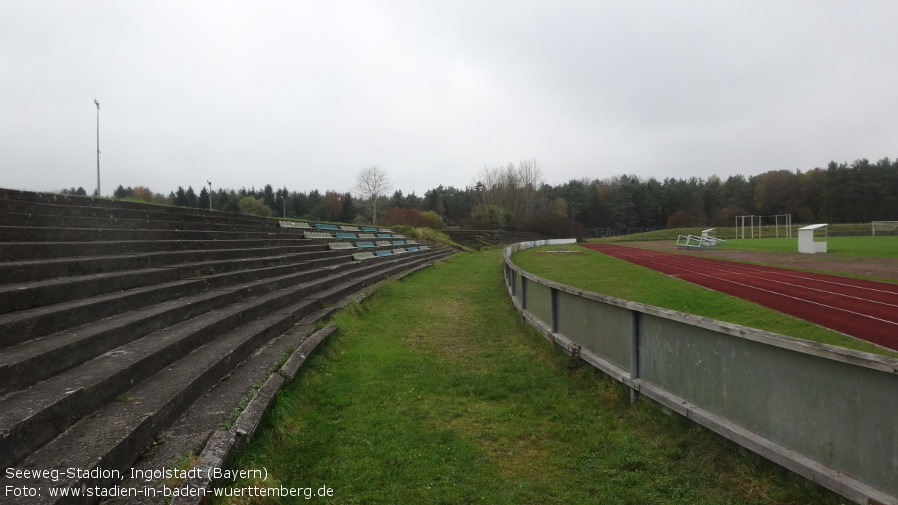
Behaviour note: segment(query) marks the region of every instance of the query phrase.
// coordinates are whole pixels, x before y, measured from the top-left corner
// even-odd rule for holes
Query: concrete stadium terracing
[[[132,479],[132,469],[148,471],[184,466],[183,459],[199,455],[214,433],[243,434],[236,417],[269,378],[296,368],[309,351],[308,337],[340,306],[360,296],[362,289],[382,279],[430,265],[456,252],[437,245],[396,250],[396,243],[371,249],[403,253],[357,260],[344,239],[339,250],[328,245],[336,240],[305,238],[303,229],[280,226],[275,219],[118,201],[0,189],[0,463],[5,468],[0,483],[25,493],[41,491],[30,503],[89,503],[97,500],[51,498],[48,490],[161,486],[165,480]],[[161,498],[131,496],[122,503],[159,503]]]
[[[446,234],[454,243],[477,250],[484,248],[503,246],[514,243],[545,239],[545,237],[535,232],[523,231],[487,230],[445,230]]]

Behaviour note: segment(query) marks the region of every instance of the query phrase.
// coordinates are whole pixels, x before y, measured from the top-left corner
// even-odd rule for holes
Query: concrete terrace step
[[[225,231],[166,229],[119,229],[85,228],[41,227],[17,226],[0,226],[0,241],[7,242],[51,242],[84,241],[129,241],[160,240],[221,240],[274,239],[287,237],[303,238],[297,233],[289,233],[280,232],[281,228],[275,228],[252,231]]]
[[[32,212],[0,212],[0,225],[7,226],[24,226],[46,228],[83,228],[110,229],[132,229],[139,228],[167,230],[228,231],[237,232],[244,231],[258,232],[260,227],[259,223],[238,221],[230,222],[216,222],[205,219],[169,221],[171,215],[163,214],[145,214],[135,218],[113,218],[93,216],[82,216],[67,214],[39,214]],[[286,235],[297,235],[301,231],[282,230],[271,226],[271,232]],[[103,209],[91,209],[97,214]],[[35,209],[39,211],[48,209]]]
[[[25,388],[135,339],[185,320],[236,302],[236,293],[230,292],[210,291],[193,296],[159,303],[102,320],[33,339],[0,351],[0,395]]]
[[[308,273],[309,263],[296,263],[282,266],[272,266],[247,270],[235,270],[137,287],[130,289],[70,300],[43,307],[39,307],[0,314],[0,348],[16,344],[39,336],[107,318],[153,304],[200,293],[213,289],[222,289],[237,283],[250,283],[243,290],[254,290],[257,286],[272,282],[292,282]],[[349,258],[332,256],[320,262],[331,265],[322,268],[335,268],[334,264],[349,263]],[[320,271],[313,271],[311,275],[319,275]]]
[[[327,320],[337,308],[364,298],[356,294],[346,297],[335,305],[318,310],[304,317],[285,333],[273,339],[248,357],[229,375],[196,401],[171,427],[158,434],[153,444],[131,467],[141,471],[152,471],[164,467],[171,467],[172,462],[183,461],[187,455],[199,457],[210,438],[226,430],[244,439],[254,432],[246,426],[258,422],[279,387],[295,375],[297,369],[318,345],[335,331],[336,327],[332,326],[316,331],[315,323]],[[137,489],[151,487],[157,490],[156,496],[111,498],[108,505],[150,505],[160,503],[164,484],[171,488],[172,482],[159,479],[149,480],[141,476],[135,478],[127,476],[117,486]]]
[[[157,303],[204,292],[209,290],[208,282],[201,280],[181,280],[163,284],[136,288],[119,293],[110,293],[61,303],[50,306],[11,312],[0,315],[0,348],[11,346],[40,336],[100,320]]]
[[[0,284],[0,313],[15,310],[22,310],[115,291],[232,271],[270,267],[279,265],[300,264],[307,266],[332,263],[335,258],[324,249],[307,247],[305,252],[258,258],[182,263],[138,269],[111,271],[27,281],[6,285]],[[27,269],[22,265],[0,265],[0,275],[5,270],[15,271],[20,276],[28,274],[33,278],[52,269],[42,267],[48,262],[30,262]],[[113,261],[94,260],[94,266],[106,268],[117,264]],[[259,250],[260,253],[270,254],[278,250]],[[133,262],[138,258],[128,257]],[[202,257],[199,253],[194,257]]]
[[[311,245],[301,246],[242,249],[222,249],[140,253],[124,255],[104,256],[66,257],[35,260],[19,260],[0,262],[0,284],[13,283],[23,283],[61,277],[88,275],[157,267],[184,268],[197,267],[197,272],[215,271],[214,266],[220,264],[227,270],[227,264],[247,263],[237,268],[254,268],[254,265],[265,265],[269,261],[291,261],[291,258],[313,257],[327,250],[327,246]]]
[[[256,223],[261,227],[279,226],[274,219],[249,215],[161,205],[112,200],[99,198],[19,191],[0,188],[0,211],[45,214],[104,217],[111,217],[123,219],[145,219],[149,216],[167,216],[163,220],[247,223]]]
[[[0,242],[0,266],[6,261],[25,260],[39,258],[43,259],[148,253],[159,253],[197,251],[210,251],[218,249],[233,250],[249,250],[253,248],[296,247],[325,244],[327,242],[298,239],[286,239],[282,238],[260,239],[215,240],[154,240],[132,241],[24,242]]]
[[[0,189],[0,461],[7,467],[43,469],[99,467],[124,471],[133,464],[175,466],[181,445],[161,447],[155,442],[162,438],[180,441],[196,454],[215,430],[271,373],[280,358],[298,347],[314,325],[335,310],[333,304],[388,276],[426,266],[455,252],[443,247],[353,262],[355,249],[330,251],[331,239],[306,239],[300,229],[282,228],[276,220],[200,210]],[[83,479],[46,485],[113,485],[114,481]],[[35,503],[54,502],[46,495]],[[5,486],[19,481],[3,477]]]
[[[444,230],[452,241],[464,246],[476,248],[502,245],[532,240],[538,240],[546,238],[534,232],[512,232],[501,230]]]
[[[265,293],[282,285],[318,279],[356,267],[341,259],[340,265],[314,269],[297,269],[297,265],[244,272],[204,280],[206,291],[141,307],[98,321],[91,321],[81,326],[38,337],[0,350],[0,394],[25,387],[127,342],[180,321],[232,304],[241,299]]]
[[[226,306],[162,329],[125,344],[26,389],[9,394],[0,400],[0,431],[4,434],[0,440],[0,466],[12,466],[23,456],[52,439],[73,423],[103,404],[113,400],[128,388],[201,346],[240,326],[312,293],[316,286],[310,282],[296,287],[288,288]]]

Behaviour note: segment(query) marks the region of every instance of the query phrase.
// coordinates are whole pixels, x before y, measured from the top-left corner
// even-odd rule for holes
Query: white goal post
[[[765,216],[751,215],[746,215],[736,216],[736,238],[745,238],[746,219],[750,230],[750,238],[762,238],[762,226],[766,226],[769,228],[774,228],[774,233],[775,237],[779,238],[781,233],[780,227],[784,227],[782,233],[784,237],[792,238],[792,218],[791,214],[782,214]]]
[[[872,235],[876,236],[877,231],[884,232],[892,232],[898,229],[898,221],[872,221]]]

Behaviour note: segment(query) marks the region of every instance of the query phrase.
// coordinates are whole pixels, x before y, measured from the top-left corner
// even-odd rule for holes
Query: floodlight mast
[[[99,114],[100,106],[99,102],[95,99],[94,102],[96,106],[97,110],[97,197],[101,196],[100,175],[100,160],[99,137]]]
[[[212,185],[211,181],[207,180],[207,184],[209,185],[209,209],[211,212],[212,208]]]

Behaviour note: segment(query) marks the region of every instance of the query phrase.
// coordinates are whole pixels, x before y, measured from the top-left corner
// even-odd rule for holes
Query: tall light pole
[[[100,106],[99,102],[95,98],[94,102],[96,106],[97,110],[97,194],[98,198],[101,194],[100,177],[100,160],[99,137],[99,114]]]
[[[207,180],[207,184],[209,185],[209,209],[211,212],[212,208],[212,185],[211,181]]]

